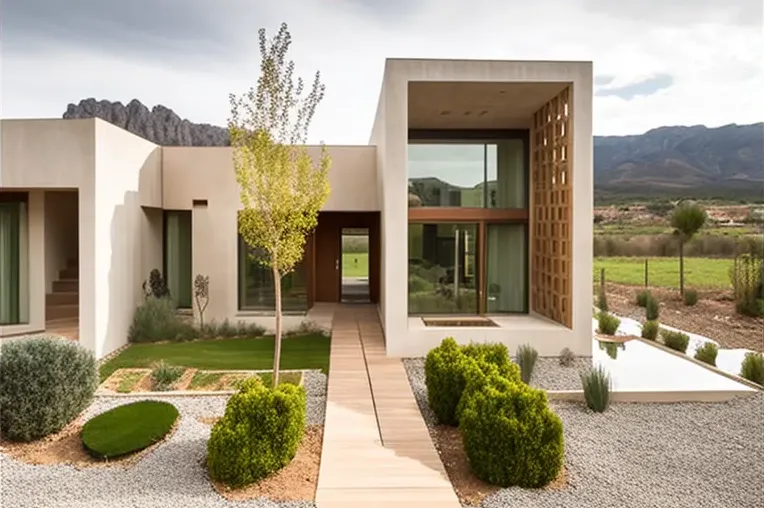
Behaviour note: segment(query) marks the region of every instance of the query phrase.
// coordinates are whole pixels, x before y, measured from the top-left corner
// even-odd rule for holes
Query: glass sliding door
[[[503,314],[528,312],[528,239],[530,163],[528,129],[409,129],[407,166],[408,174],[409,266],[409,315],[434,314]]]
[[[477,286],[479,281],[477,259],[477,224],[409,223],[409,314],[476,314],[478,309]]]
[[[181,308],[192,308],[192,234],[191,211],[165,211],[164,220],[164,272],[171,297],[177,306]]]
[[[526,313],[528,309],[528,284],[526,226],[522,224],[486,224],[486,301],[485,306],[487,314],[498,313]]]
[[[0,325],[12,325],[21,323],[20,302],[20,228],[22,202],[0,202]]]

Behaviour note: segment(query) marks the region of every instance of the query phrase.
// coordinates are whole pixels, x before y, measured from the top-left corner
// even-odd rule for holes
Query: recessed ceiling
[[[498,129],[530,128],[532,115],[545,103],[561,92],[569,83],[551,82],[523,83],[475,82],[410,82],[408,89],[408,127],[416,129],[458,128],[468,129],[473,128]]]

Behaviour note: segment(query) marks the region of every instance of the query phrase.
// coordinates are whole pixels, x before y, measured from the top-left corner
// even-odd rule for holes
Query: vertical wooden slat
[[[570,87],[568,87],[538,110],[534,116],[532,130],[531,165],[532,207],[530,219],[531,245],[531,303],[533,311],[568,327],[572,327],[572,273],[572,222],[572,203],[571,122]]]

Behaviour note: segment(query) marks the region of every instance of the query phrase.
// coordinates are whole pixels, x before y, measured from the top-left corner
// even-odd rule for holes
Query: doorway
[[[342,228],[341,237],[341,301],[345,303],[370,303],[369,262],[369,228]]]

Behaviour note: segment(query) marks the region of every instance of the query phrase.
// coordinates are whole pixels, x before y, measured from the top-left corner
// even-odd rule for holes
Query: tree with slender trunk
[[[688,201],[681,201],[674,209],[671,216],[671,225],[674,229],[673,234],[678,237],[679,243],[680,273],[680,294],[684,296],[684,246],[703,226],[707,219],[707,214],[704,208],[700,205],[694,202]]]
[[[306,238],[317,225],[319,211],[327,200],[330,192],[328,174],[331,163],[326,147],[321,143],[320,155],[314,160],[306,150],[307,132],[316,108],[324,96],[325,88],[320,79],[320,72],[316,72],[310,91],[305,95],[303,79],[294,77],[295,63],[286,59],[292,40],[286,23],[282,23],[278,33],[269,41],[264,28],[259,30],[259,44],[261,60],[260,73],[256,86],[240,96],[230,94],[231,114],[228,126],[233,152],[233,160],[242,206],[238,219],[238,230],[245,243],[250,246],[256,261],[271,269],[275,295],[275,335],[273,385],[278,386],[282,332],[281,280],[293,270],[303,257]]]

